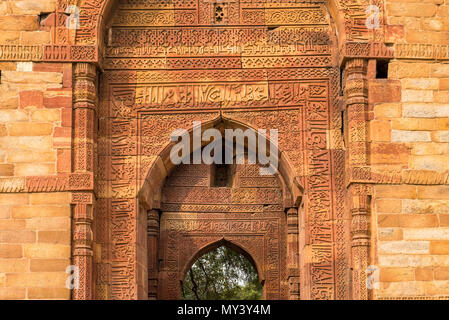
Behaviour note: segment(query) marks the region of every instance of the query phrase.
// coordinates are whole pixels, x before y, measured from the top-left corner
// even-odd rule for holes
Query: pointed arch
[[[357,0],[349,2],[342,0],[325,0],[326,6],[337,34],[338,47],[345,56],[344,47],[346,42],[368,42],[383,41],[384,26],[386,22],[384,18],[384,0],[378,1],[380,26],[375,29],[367,29],[364,22],[372,13],[367,9],[370,3],[363,0]],[[78,6],[80,9],[80,27],[76,31],[75,40],[75,44],[80,45],[95,45],[100,53],[98,58],[100,63],[104,45],[105,31],[110,23],[111,17],[118,0],[78,0]],[[58,8],[63,10],[68,5],[62,0],[58,0],[59,3]],[[341,60],[345,57],[340,57]]]
[[[186,275],[188,271],[197,260],[199,258],[205,254],[210,252],[222,246],[228,247],[230,249],[242,255],[252,264],[258,275],[259,281],[263,286],[265,280],[264,271],[262,267],[263,263],[254,259],[253,256],[248,248],[234,240],[228,240],[225,236],[221,239],[207,244],[202,247],[192,256],[188,260],[184,262],[184,265],[181,270],[179,274],[179,279],[181,283]]]
[[[171,161],[170,156],[170,151],[177,142],[168,142],[158,156],[155,157],[151,164],[138,194],[138,198],[140,202],[147,210],[154,209],[158,209],[160,206],[161,193],[162,187],[166,177],[174,170],[175,166]],[[277,155],[278,169],[275,175],[281,183],[283,194],[283,204],[285,208],[299,205],[304,189],[300,182],[300,178],[295,175],[295,171],[286,153],[278,149]],[[210,128],[242,129],[243,130],[247,129],[254,130],[255,134],[259,134],[257,130],[251,126],[240,121],[220,115],[213,120],[201,123],[201,133]],[[193,126],[188,131],[190,139],[193,139]],[[203,142],[203,146],[208,144]]]

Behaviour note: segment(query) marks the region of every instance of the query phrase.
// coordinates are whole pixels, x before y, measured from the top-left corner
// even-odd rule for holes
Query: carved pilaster
[[[88,63],[76,63],[74,67],[73,112],[74,116],[73,141],[74,145],[73,154],[73,170],[77,173],[94,173],[96,160],[95,158],[96,120],[97,96],[96,82],[97,76],[96,66]],[[94,196],[92,191],[85,193],[77,193],[72,194],[73,213],[72,218],[72,263],[79,268],[80,278],[80,288],[73,290],[72,299],[80,300],[93,299],[93,233],[92,229]]]
[[[300,296],[300,291],[299,250],[299,229],[298,220],[299,222],[298,212],[297,208],[289,208],[287,211],[287,267],[288,273],[289,295],[289,300],[299,300]]]
[[[87,63],[77,63],[74,68],[74,93],[73,91],[74,102],[73,106],[74,110],[74,172],[90,172],[94,171],[95,155],[96,121],[97,97],[97,90],[96,85],[97,73],[95,65]]]
[[[368,103],[368,96],[367,73],[368,61],[364,59],[348,59],[345,69],[345,75],[344,92],[346,108],[348,128],[349,131],[347,136],[348,142],[346,165],[348,172],[352,172],[356,168],[362,169],[369,173],[370,170],[368,166],[369,162],[368,121],[367,113]],[[369,197],[366,185],[355,183],[349,178],[348,182],[349,205],[351,217],[351,238],[352,252],[351,256],[352,266],[352,299],[368,299],[368,294],[366,284],[366,269],[369,264],[370,236],[370,216]]]
[[[74,193],[72,196],[72,264],[79,270],[79,287],[74,287],[72,294],[72,298],[76,300],[88,300],[93,298],[93,276],[92,272],[93,256],[93,250],[92,246],[93,238],[92,226],[93,216],[93,195],[90,193]]]
[[[349,166],[365,166],[368,162],[368,150],[367,133],[368,131],[367,122],[368,92],[367,77],[366,79],[368,61],[364,59],[351,59],[346,63],[345,70],[344,99],[345,98],[348,128],[348,144],[347,161]]]
[[[149,210],[147,216],[147,239],[148,243],[147,247],[148,251],[148,298],[151,300],[157,300],[158,276],[158,242],[160,229],[159,228],[159,211],[155,210]]]
[[[350,195],[350,209],[352,217],[351,225],[352,245],[352,258],[353,280],[353,299],[358,299],[365,300],[369,298],[366,282],[366,271],[369,264],[370,238],[370,196],[366,194],[360,189],[351,187]]]

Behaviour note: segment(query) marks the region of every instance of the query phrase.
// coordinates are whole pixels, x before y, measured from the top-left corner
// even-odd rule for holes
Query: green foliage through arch
[[[192,300],[259,300],[262,296],[262,287],[259,280],[257,272],[251,262],[242,255],[225,246],[220,247],[205,254],[199,258],[188,271],[182,284],[181,295],[183,299]]]

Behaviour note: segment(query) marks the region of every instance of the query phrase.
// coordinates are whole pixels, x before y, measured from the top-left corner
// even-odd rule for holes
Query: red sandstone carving
[[[375,30],[368,30],[364,23],[366,3],[333,3],[344,17],[340,30],[340,62],[346,63],[344,88],[346,108],[350,125],[347,155],[341,148],[341,117],[340,76],[336,54],[338,47],[323,3],[284,3],[285,9],[265,7],[266,0],[237,1],[225,4],[224,16],[215,16],[213,3],[206,1],[173,1],[176,11],[175,15],[162,11],[165,3],[154,0],[122,0],[111,16],[112,26],[107,37],[99,16],[108,17],[113,2],[90,0],[81,2],[80,28],[75,35],[64,29],[63,13],[69,3],[59,0],[57,13],[56,46],[44,47],[44,60],[97,61],[105,68],[97,88],[96,70],[93,64],[77,63],[74,70],[74,174],[64,184],[77,191],[88,185],[95,191],[96,202],[92,193],[74,193],[74,262],[82,268],[82,288],[74,294],[74,298],[125,299],[148,298],[179,298],[180,282],[189,265],[199,253],[220,244],[234,245],[252,258],[264,283],[264,298],[327,299],[368,298],[364,280],[364,268],[368,260],[367,221],[370,189],[364,184],[375,176],[366,169],[366,57],[390,58],[393,52],[383,44],[383,26]],[[173,169],[167,155],[170,133],[177,128],[190,129],[194,120],[217,126],[236,126],[279,130],[280,174],[272,179],[253,175],[248,167],[237,170],[237,180],[232,188],[215,188],[210,186],[210,173],[205,166],[198,170],[185,167]],[[351,211],[345,209],[345,188],[348,184],[351,197]],[[355,270],[352,285],[349,289],[349,270],[352,266]],[[93,259],[93,243],[98,248]],[[345,164],[351,174],[344,175]],[[109,40],[103,49],[103,37]]]

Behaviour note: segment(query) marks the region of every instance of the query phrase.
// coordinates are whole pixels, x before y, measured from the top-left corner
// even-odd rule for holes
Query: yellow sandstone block
[[[449,255],[449,240],[434,240],[430,242],[430,254],[435,255]]]
[[[448,199],[449,191],[449,186],[417,186],[418,196],[419,199],[437,199],[446,200]]]
[[[379,228],[378,231],[378,239],[381,241],[395,241],[402,240],[403,238],[402,229],[400,228],[396,228],[390,227],[392,228]]]
[[[0,287],[0,300],[12,300],[25,299],[26,297],[26,288],[18,288],[4,287]]]
[[[28,267],[28,263],[27,259],[0,259],[0,273],[13,273],[26,272]]]
[[[389,73],[388,78],[394,79],[411,78],[428,78],[430,75],[430,71],[431,63],[413,63],[405,62],[395,61],[390,63],[389,68]]]
[[[30,194],[30,204],[33,205],[41,205],[54,204],[58,205],[69,204],[71,199],[70,194],[71,193],[65,192],[61,192],[59,193],[34,193]]]
[[[23,255],[23,250],[22,245],[14,244],[0,244],[0,258],[21,258]]]
[[[387,142],[391,141],[391,126],[390,121],[384,121],[374,120],[370,122],[370,135],[371,141]]]
[[[55,108],[57,109],[40,109],[33,111],[31,111],[31,119],[32,121],[41,122],[53,122],[60,121],[61,119],[61,113],[60,109]]]
[[[29,176],[50,175],[56,173],[55,166],[54,162],[50,164],[28,163],[19,163],[15,165],[15,176]]]
[[[440,130],[449,130],[449,118],[441,118],[437,119],[437,129]]]
[[[64,288],[66,280],[68,275],[62,272],[33,272],[29,273],[6,274],[6,286],[13,287],[21,288],[26,287],[45,287],[49,288],[54,287]]]
[[[48,206],[33,205],[29,206],[16,206],[12,207],[12,218],[21,218],[25,219],[37,217],[54,217],[61,216],[70,217],[70,206],[66,205],[67,206]]]
[[[38,15],[9,15],[7,16],[0,16],[0,31],[31,31],[38,30],[39,26]]]
[[[8,123],[8,131],[10,136],[38,136],[51,135],[53,131],[53,125],[46,123],[36,123],[22,122],[17,123]]]
[[[66,268],[71,264],[71,262],[69,258],[65,259],[31,259],[30,262],[30,271],[35,272],[56,272],[60,271],[65,272]]]
[[[377,199],[376,202],[376,211],[379,213],[401,213],[402,211],[402,200],[396,199],[387,199],[389,200],[381,199]]]
[[[379,227],[394,227],[415,228],[438,227],[438,218],[436,214],[382,214],[378,216],[378,223]]]
[[[431,71],[431,75],[432,77],[443,78],[449,77],[449,63],[435,63],[437,64],[432,64]]]
[[[412,155],[444,155],[449,154],[449,143],[424,142],[426,143],[413,143],[411,146],[412,149],[411,152]]]
[[[10,150],[7,153],[8,162],[13,163],[22,163],[51,162],[56,161],[56,151],[46,151],[42,152],[36,151]]]
[[[14,174],[14,165],[12,164],[0,164],[0,176],[13,176]]]
[[[449,170],[449,162],[446,155],[433,155],[431,156],[411,156],[411,164],[409,168],[419,170],[429,170],[440,171],[440,172]]]
[[[434,276],[435,280],[449,280],[449,267],[435,267],[434,270]]]
[[[40,217],[36,218],[26,219],[26,229],[31,230],[41,230],[45,231],[52,230],[65,230],[70,229],[70,217]]]
[[[36,233],[33,231],[26,231],[22,230],[20,231],[14,230],[16,231],[8,230],[3,230],[1,231],[0,232],[0,242],[5,243],[18,243],[16,244],[25,243],[34,243],[36,240]]]
[[[38,234],[38,242],[41,243],[45,243],[64,244],[70,244],[71,240],[71,235],[70,231],[39,231]],[[66,227],[70,228],[70,221],[71,220],[67,221],[68,226]]]
[[[43,258],[47,259],[66,258],[70,257],[70,245],[54,244],[39,243],[37,244],[24,244],[24,255],[29,258]]]
[[[433,280],[433,267],[420,267],[415,269],[415,280],[418,281],[429,281]]]
[[[427,17],[425,16],[431,17],[435,15],[437,8],[434,4],[426,3],[391,3],[387,4],[387,13],[392,16],[423,17]]]
[[[437,78],[403,78],[405,79],[401,79],[402,88],[405,89],[420,89],[418,90],[426,89],[430,89],[434,90],[438,89],[439,85],[439,79]]]
[[[401,117],[402,109],[401,104],[379,104],[374,106],[374,113],[375,119],[384,118],[394,118]]]
[[[437,122],[437,120],[435,119],[410,118],[409,118],[402,118],[398,119],[393,119],[391,122],[391,128],[395,130],[435,130]]]
[[[31,31],[21,32],[21,44],[24,45],[37,45],[48,44],[51,42],[50,33],[49,31],[37,31],[29,32]]]
[[[439,90],[449,90],[449,78],[442,78],[440,79],[439,80]]]
[[[66,288],[28,288],[28,299],[58,299],[56,300],[70,299],[70,290]]]
[[[417,190],[416,186],[410,185],[376,185],[375,188],[375,195],[376,199],[383,198],[392,198],[399,199],[403,198],[410,199],[415,199],[417,195]]]
[[[29,195],[24,193],[0,193],[0,205],[21,205],[28,204],[29,200]]]
[[[380,281],[387,282],[408,281],[413,281],[415,278],[414,268],[381,268],[380,273]]]

